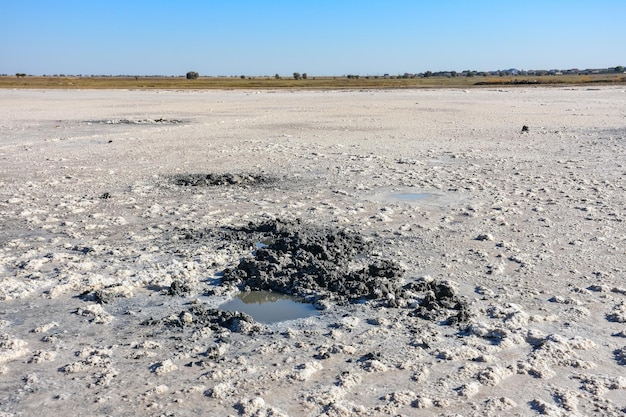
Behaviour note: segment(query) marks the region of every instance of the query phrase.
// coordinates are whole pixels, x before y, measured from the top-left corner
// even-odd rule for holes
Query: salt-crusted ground
[[[626,93],[623,88],[580,88],[555,88],[322,92],[64,91],[0,91],[0,415],[221,416],[432,416],[554,416],[623,415],[626,411]],[[315,289],[308,295],[322,309],[319,316],[266,326],[220,316],[212,309],[231,296],[238,281],[222,282],[222,278],[255,255],[255,244],[237,229],[279,220],[325,230],[346,231],[369,243],[369,252],[354,260],[335,257],[338,272],[385,261],[404,272],[365,302],[334,295],[331,288]],[[469,319],[448,323],[444,314],[420,314],[428,300],[437,306],[436,293],[419,291],[428,282],[445,284],[468,312]],[[290,261],[279,260],[270,276]],[[406,194],[428,194],[425,198],[407,198]],[[231,180],[196,182],[206,177]]]

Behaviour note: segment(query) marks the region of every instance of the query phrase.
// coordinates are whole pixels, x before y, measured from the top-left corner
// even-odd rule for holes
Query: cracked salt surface
[[[394,416],[398,415],[529,416],[540,414],[559,416],[623,416],[626,411],[624,274],[626,185],[624,171],[623,87],[598,90],[542,88],[375,92],[205,92],[0,90],[0,111],[12,116],[2,121],[0,179],[0,416],[72,415],[227,416]],[[216,308],[238,291],[276,289],[313,300],[321,316],[262,325],[246,314]],[[156,120],[165,116],[185,123],[84,124],[85,120]],[[390,200],[393,193],[436,194],[411,201]],[[427,105],[429,117],[415,117],[416,101]],[[584,103],[584,115],[566,110]]]

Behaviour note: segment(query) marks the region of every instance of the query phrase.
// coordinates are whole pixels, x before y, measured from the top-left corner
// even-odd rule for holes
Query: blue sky
[[[391,0],[249,1],[73,0],[0,0],[0,73],[57,74],[80,74],[181,75],[193,69],[203,75],[288,75],[297,71],[311,76],[353,74],[368,75],[447,70],[552,69],[606,67],[626,64],[626,0],[573,0],[459,1],[451,0],[409,1]]]

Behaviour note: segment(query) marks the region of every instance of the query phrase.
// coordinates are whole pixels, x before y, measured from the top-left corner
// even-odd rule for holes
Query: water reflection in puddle
[[[219,306],[219,309],[232,312],[236,311],[243,312],[250,315],[254,320],[261,323],[270,324],[283,321],[314,316],[319,314],[318,310],[311,304],[305,303],[299,298],[279,293],[264,291],[251,291],[249,292],[240,292],[231,300]]]

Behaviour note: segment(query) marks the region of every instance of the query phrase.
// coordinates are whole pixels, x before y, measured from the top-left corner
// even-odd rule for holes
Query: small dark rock
[[[410,314],[431,321],[440,321],[444,324],[451,325],[459,325],[469,322],[473,316],[468,303],[457,296],[455,291],[448,283],[439,281],[432,281],[406,285],[413,291],[426,291],[426,295],[419,304],[419,306]]]
[[[624,366],[626,366],[626,346],[622,347],[613,351],[615,359],[619,365]]]
[[[372,360],[378,360],[382,358],[382,353],[380,352],[370,352],[358,358],[357,362],[364,362]]]
[[[192,292],[193,288],[192,286],[179,280],[173,280],[167,293],[172,296],[179,296],[184,297],[188,295]]]
[[[252,317],[245,313],[224,311],[218,309],[208,308],[200,304],[191,307],[189,311],[194,317],[194,323],[202,327],[208,327],[214,330],[218,330],[224,328],[236,333],[251,333],[260,331],[263,327],[256,323]]]
[[[156,319],[152,317],[149,318],[141,322],[140,325],[145,326],[155,326],[163,323],[163,321],[159,319]]]
[[[332,356],[331,355],[328,351],[322,351],[324,352],[320,352],[314,355],[314,358],[318,360],[323,360],[328,359]]]
[[[94,301],[100,304],[107,304],[111,302],[115,297],[113,296],[111,292],[109,292],[102,290],[97,290],[93,292]]]

